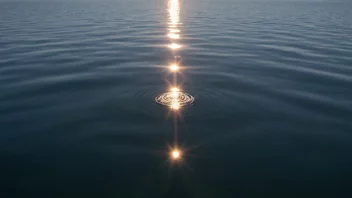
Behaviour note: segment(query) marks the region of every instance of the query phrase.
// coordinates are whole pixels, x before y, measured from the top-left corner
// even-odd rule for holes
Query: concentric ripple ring
[[[188,94],[189,93],[179,92],[167,92],[157,96],[155,99],[156,102],[162,105],[168,106],[170,107],[177,103],[177,105],[181,107],[184,106],[191,105],[194,101],[194,97]]]

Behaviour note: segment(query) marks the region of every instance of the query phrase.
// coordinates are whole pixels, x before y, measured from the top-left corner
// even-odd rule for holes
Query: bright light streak
[[[171,95],[173,98],[177,100],[179,95],[179,92],[172,92]],[[177,106],[179,106],[178,104]]]
[[[176,109],[176,110],[184,106],[186,106],[192,104],[194,101],[194,97],[184,92],[176,87],[173,88],[168,91],[168,92],[158,95],[155,99],[157,103],[170,107],[172,109]]]
[[[179,22],[179,13],[180,7],[179,9],[179,4],[178,0],[170,0],[169,3],[169,13],[172,26],[173,25],[177,25]]]
[[[173,44],[169,45],[169,48],[173,49],[177,49],[181,48],[181,45],[180,45],[176,43],[171,43]]]
[[[182,155],[180,150],[176,149],[175,149],[171,151],[171,156],[173,160],[179,160],[181,158],[181,154]]]
[[[181,31],[177,29],[170,29],[169,32],[172,33],[179,33]]]
[[[179,66],[175,64],[174,64],[169,67],[171,71],[173,71],[174,72],[179,70]]]
[[[180,104],[177,102],[173,102],[171,105],[171,109],[176,110],[176,111],[180,109]],[[177,93],[176,92],[176,94],[177,94]]]
[[[172,102],[171,107],[172,109],[176,109],[176,110],[180,108],[180,105],[178,101],[178,97],[179,95],[180,89],[176,87],[174,87],[170,89],[171,93],[171,95],[174,101]]]
[[[179,34],[171,33],[169,35],[168,33],[168,37],[172,39],[179,39],[180,38]]]
[[[169,90],[172,92],[179,92],[180,90],[180,89],[176,87],[173,87]]]

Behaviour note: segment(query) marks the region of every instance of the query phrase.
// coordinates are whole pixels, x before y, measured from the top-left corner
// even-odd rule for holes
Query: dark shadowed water
[[[167,36],[170,20],[168,8],[170,0],[60,1],[29,1],[0,3],[0,197],[46,197],[105,197],[128,198],[206,197],[215,198],[250,197],[350,197],[352,177],[352,3],[348,1],[285,1],[179,0],[180,50],[169,49],[170,40]],[[169,89],[170,75],[167,67],[176,55],[182,57],[182,69],[177,79],[182,89],[196,98],[193,105],[181,109],[177,126],[179,147],[184,150],[182,162],[169,162],[169,147],[174,141],[174,114],[166,107],[157,104],[154,99],[159,94]]]

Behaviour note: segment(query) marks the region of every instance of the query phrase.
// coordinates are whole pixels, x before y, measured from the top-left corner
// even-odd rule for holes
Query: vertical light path
[[[181,65],[181,56],[177,53],[183,48],[179,43],[181,36],[181,32],[180,27],[182,23],[180,21],[180,9],[179,0],[168,0],[168,12],[169,16],[167,37],[169,38],[170,42],[167,47],[172,51],[173,61],[168,65],[168,69],[171,73],[172,77],[172,84],[165,93],[158,95],[155,99],[157,103],[164,105],[169,107],[173,113],[173,121],[174,143],[172,147],[170,152],[170,156],[172,160],[178,160],[182,159],[182,151],[179,147],[178,142],[178,117],[180,113],[181,108],[194,102],[194,98],[192,96],[182,91],[182,88],[178,85],[177,76],[185,69]]]
[[[177,50],[182,47],[176,41],[180,39],[180,30],[178,29],[180,24],[180,11],[179,0],[169,0],[168,7],[170,22],[169,20],[168,32],[168,36],[171,42],[169,48],[174,51],[173,53],[174,57],[174,61],[169,67],[170,71],[173,72],[173,85],[170,91],[172,92],[172,96],[171,108],[174,112],[173,132],[174,134],[174,144],[171,150],[171,159],[177,160],[181,157],[182,153],[178,145],[178,132],[177,121],[178,117],[177,112],[180,107],[178,100],[178,93],[180,90],[178,87],[177,77],[177,73],[180,68],[177,54]]]

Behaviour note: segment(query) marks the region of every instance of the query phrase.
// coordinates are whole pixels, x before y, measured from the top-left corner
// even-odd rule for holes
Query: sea
[[[39,198],[89,198],[181,198],[310,197],[352,197],[352,1],[314,0],[90,0],[0,0],[0,197]],[[177,87],[181,93],[195,100],[175,107],[160,104],[155,100],[160,94],[169,93],[172,87]],[[171,65],[177,65],[177,71],[170,70]]]

